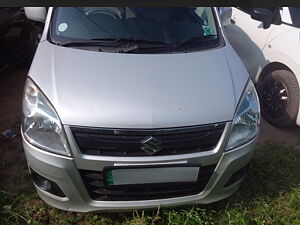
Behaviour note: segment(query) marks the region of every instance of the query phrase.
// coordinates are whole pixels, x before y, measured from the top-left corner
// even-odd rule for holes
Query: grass
[[[104,225],[112,224],[139,225],[154,224],[181,225],[188,225],[195,224],[199,225],[234,224],[240,225],[247,224],[259,224],[300,225],[300,150],[295,148],[277,143],[270,142],[257,147],[255,157],[250,166],[250,172],[237,193],[227,199],[208,205],[203,206],[199,205],[170,209],[158,209],[150,211],[136,211],[129,213],[78,213],[66,212],[52,208],[39,199],[33,188],[27,188],[19,193],[11,193],[6,190],[5,185],[0,185],[0,224],[63,224],[74,224],[85,225],[89,224]]]

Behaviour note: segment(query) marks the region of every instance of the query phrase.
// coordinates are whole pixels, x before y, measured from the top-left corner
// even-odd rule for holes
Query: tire
[[[297,79],[294,74],[290,71],[286,70],[276,70],[262,77],[258,84],[257,88],[261,106],[261,113],[265,120],[271,124],[276,127],[288,127],[295,126],[299,108],[299,85]]]

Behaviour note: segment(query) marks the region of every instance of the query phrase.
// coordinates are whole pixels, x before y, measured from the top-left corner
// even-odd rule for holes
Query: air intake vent
[[[201,126],[186,127],[170,129],[150,129],[146,130],[134,129],[111,129],[89,128],[71,127],[71,130],[78,145],[82,153],[87,155],[131,157],[138,156],[152,156],[175,155],[193,153],[208,151],[214,149],[218,143],[225,127],[225,123],[213,124]]]

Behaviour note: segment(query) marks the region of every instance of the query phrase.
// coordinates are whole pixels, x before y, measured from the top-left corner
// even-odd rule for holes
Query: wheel
[[[296,119],[298,114],[299,106],[299,85],[297,79],[294,74],[290,71],[286,70],[277,70],[270,73],[265,76],[259,81],[257,86],[261,107],[262,115],[266,121],[277,127],[287,127],[296,125]]]

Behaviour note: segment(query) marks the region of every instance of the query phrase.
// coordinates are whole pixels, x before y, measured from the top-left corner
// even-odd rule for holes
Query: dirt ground
[[[20,126],[21,107],[21,103],[23,88],[27,71],[23,69],[17,69],[10,72],[5,73],[0,75],[0,174],[1,184],[5,184],[9,188],[11,188],[16,191],[19,189],[23,188],[24,182],[19,182],[23,179],[22,177],[26,169],[26,165],[25,156],[21,145]],[[9,139],[1,134],[6,130],[13,130],[17,135],[15,138]]]
[[[24,153],[22,149],[20,131],[20,126],[21,104],[23,88],[28,69],[29,68],[15,68],[0,75],[0,174],[1,184],[5,184],[5,186],[17,191],[27,185],[31,185],[27,182],[22,182],[24,171],[26,171],[26,163]],[[278,129],[273,127],[264,121],[262,121],[261,131],[259,140],[259,144],[262,144],[267,141],[271,140],[299,147],[300,143],[300,127],[285,129]],[[14,138],[10,139],[3,136],[2,132],[9,129],[13,130],[18,135]]]
[[[261,126],[261,130],[259,138],[259,144],[262,144],[267,141],[272,141],[281,142],[282,144],[291,145],[296,146],[294,147],[300,148],[300,127],[287,128],[283,129],[275,128],[265,121],[262,121]]]

